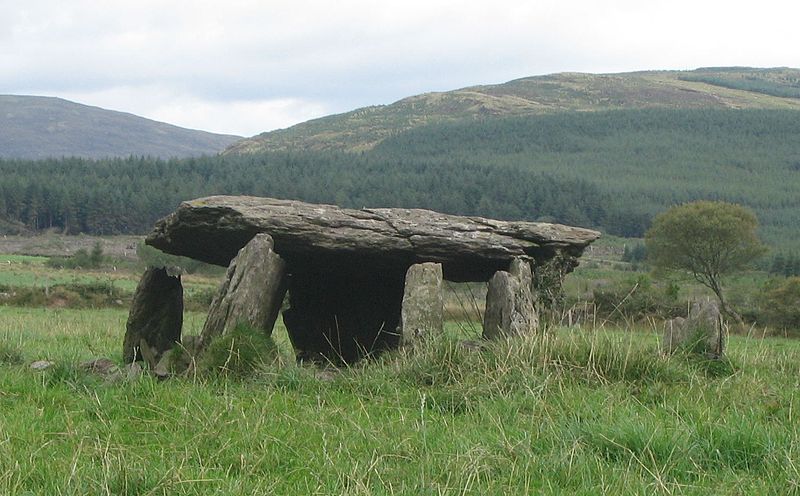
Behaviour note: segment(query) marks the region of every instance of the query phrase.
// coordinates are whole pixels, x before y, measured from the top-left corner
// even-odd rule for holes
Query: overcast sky
[[[563,71],[608,72],[654,69],[689,69],[704,66],[741,65],[762,67],[781,66],[800,67],[800,1],[611,0],[407,1],[352,0],[291,1],[65,0],[0,0],[0,94],[48,95],[132,113],[186,127],[244,135],[285,127],[308,119],[368,105],[387,104],[409,95]]]

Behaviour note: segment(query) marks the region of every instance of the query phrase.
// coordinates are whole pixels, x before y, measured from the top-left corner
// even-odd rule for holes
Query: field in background
[[[36,237],[8,236],[0,238],[0,305],[55,308],[126,308],[145,266],[149,263],[175,265],[185,268],[183,278],[187,309],[202,311],[207,307],[222,280],[224,268],[206,265],[192,260],[165,256],[153,248],[142,249],[142,237],[122,236],[66,236],[50,232]],[[640,240],[605,235],[587,249],[578,268],[565,279],[563,305],[559,308],[564,324],[591,322],[595,325],[607,321],[625,323],[664,319],[686,314],[686,301],[691,298],[713,297],[709,290],[690,280],[655,279],[643,263],[623,261],[625,251],[642,244]],[[727,280],[728,298],[750,322],[757,322],[763,313],[764,302],[759,299],[772,276],[763,271],[750,271]],[[464,322],[480,322],[483,316],[486,283],[459,284],[446,282],[445,287],[445,315],[448,320]],[[52,257],[71,256],[80,250],[90,251],[98,242],[103,251],[104,262],[97,268],[62,268],[47,261]],[[769,330],[786,335],[794,330]]]
[[[68,236],[48,233],[40,236],[5,236],[0,239],[0,305],[54,308],[100,308],[111,307],[126,308],[148,261],[140,259],[137,255],[141,250],[142,237],[126,236]],[[204,268],[198,271],[196,262],[190,272],[184,271],[182,279],[187,307],[191,309],[204,309],[209,303],[221,280],[224,268]],[[80,251],[89,252],[98,244],[103,252],[103,263],[98,267],[61,267],[47,262],[51,259],[58,261],[58,257],[71,257]],[[179,259],[172,258],[165,263],[181,263]]]
[[[13,235],[4,235],[0,237],[0,254],[20,254],[36,256],[71,256],[78,250],[83,249],[89,252],[96,243],[100,243],[105,255],[118,259],[136,261],[136,246],[143,241],[143,236],[122,235],[112,236],[96,236],[82,235],[72,236],[57,234],[53,232],[45,232],[35,236]]]

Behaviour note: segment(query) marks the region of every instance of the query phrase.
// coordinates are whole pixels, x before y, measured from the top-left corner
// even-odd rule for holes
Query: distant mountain
[[[125,113],[79,104],[58,98],[34,96],[0,95],[0,158],[40,159],[53,157],[72,156],[90,158],[137,156],[148,156],[165,158],[194,156],[218,153],[241,137],[187,129]]]
[[[409,97],[389,105],[367,107],[302,123],[289,128],[265,133],[237,142],[227,149],[225,153],[251,153],[292,149],[361,151],[371,149],[387,138],[407,130],[434,123],[490,119],[494,117],[552,114],[573,111],[593,111],[658,108],[673,109],[771,109],[800,110],[800,70],[784,68],[764,69],[733,67],[729,68],[707,68],[690,71],[658,71],[610,74],[565,73],[519,79],[502,84],[470,87],[447,92],[428,93]]]

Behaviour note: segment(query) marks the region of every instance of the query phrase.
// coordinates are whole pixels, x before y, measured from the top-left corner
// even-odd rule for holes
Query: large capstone
[[[180,342],[183,317],[183,292],[180,275],[171,275],[166,268],[157,268],[151,267],[146,269],[135,291],[131,305],[123,345],[123,359],[125,363],[148,360],[154,366],[164,353]]]
[[[441,333],[443,329],[443,300],[442,281],[443,277],[441,264],[435,263],[422,263],[411,266],[406,273],[402,306],[401,325],[403,343],[412,344],[427,337]]]
[[[214,337],[228,333],[238,325],[245,325],[252,329],[264,332],[267,336],[271,335],[276,320],[286,291],[285,276],[285,262],[273,251],[273,240],[269,235],[261,233],[257,235],[241,249],[228,268],[225,279],[211,305],[201,336],[201,347],[206,346]]]
[[[182,203],[174,213],[160,220],[146,239],[146,243],[168,253],[185,256],[210,263],[227,266],[245,244],[258,232],[268,233],[274,239],[274,249],[292,268],[323,256],[335,264],[366,258],[379,261],[404,273],[413,263],[442,262],[445,279],[453,281],[487,281],[497,270],[506,270],[514,257],[529,257],[541,264],[557,256],[575,260],[588,245],[601,235],[597,231],[556,224],[498,220],[450,215],[419,209],[377,208],[356,210],[296,201],[240,196],[213,196]]]
[[[514,258],[508,271],[499,271],[490,279],[487,291],[483,333],[484,338],[493,339],[528,334],[538,329],[538,318],[531,289],[532,283],[532,275],[530,263],[526,260],[519,258]]]
[[[684,350],[691,353],[701,354],[711,358],[718,358],[723,356],[726,343],[726,336],[719,307],[714,301],[707,300],[692,302],[688,317],[684,319],[679,317],[666,322],[662,346],[665,353],[673,353],[678,350]]]

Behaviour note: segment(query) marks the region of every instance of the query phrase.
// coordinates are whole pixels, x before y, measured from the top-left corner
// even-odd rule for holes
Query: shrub
[[[190,311],[207,311],[218,291],[218,288],[208,287],[206,288],[196,289],[192,291],[185,291],[184,296],[184,309]]]
[[[55,268],[80,269],[95,269],[101,267],[105,259],[102,248],[99,242],[97,241],[90,252],[84,249],[78,249],[72,257],[52,257],[47,260],[46,265]]]
[[[598,316],[611,320],[624,320],[628,319],[636,321],[651,317],[666,319],[680,315],[684,310],[685,306],[678,299],[679,288],[673,281],[663,286],[654,284],[648,276],[642,275],[634,279],[630,279],[619,285],[594,289],[593,296]]]
[[[800,277],[791,277],[782,281],[774,280],[767,283],[760,300],[760,317],[761,323],[783,330],[800,330]]]
[[[93,308],[115,306],[128,297],[125,293],[114,285],[113,281],[93,281],[95,282],[63,284],[55,285],[48,288],[36,287],[0,287],[0,291],[8,295],[2,298],[2,304],[26,307],[39,307],[50,306],[74,308]]]
[[[627,244],[625,245],[622,257],[622,261],[633,263],[640,263],[645,261],[647,257],[646,249],[644,243],[638,242],[632,245]]]

